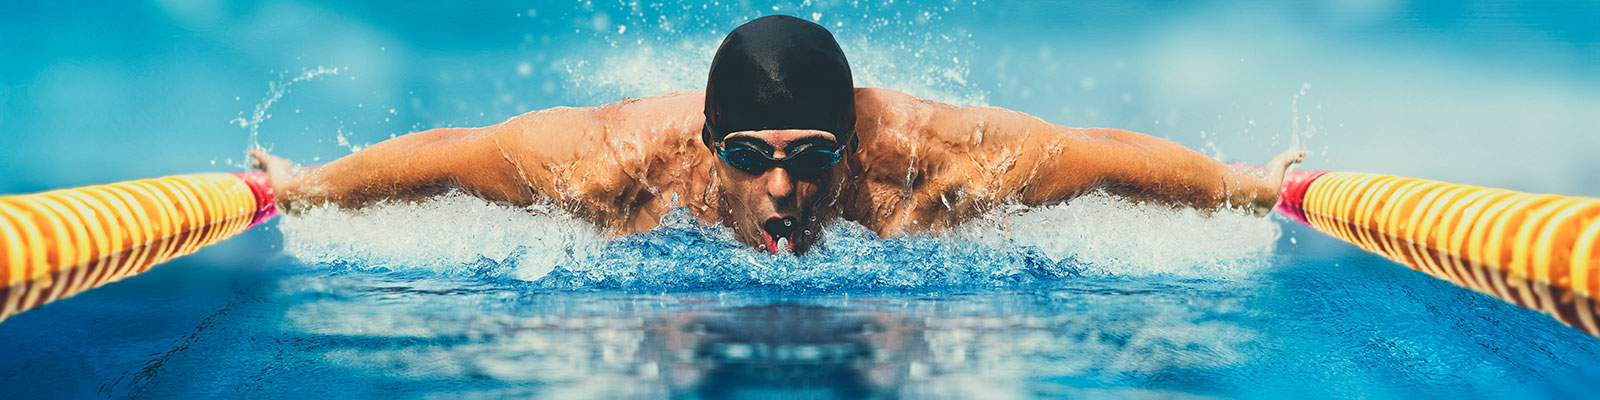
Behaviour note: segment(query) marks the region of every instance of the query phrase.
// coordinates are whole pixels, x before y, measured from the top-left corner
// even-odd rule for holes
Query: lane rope
[[[1288,171],[1276,210],[1317,230],[1434,277],[1546,314],[1593,336],[1600,337],[1600,315],[1592,297],[1600,288],[1600,199],[1549,194],[1530,194],[1509,190],[1390,175],[1348,172]]]
[[[276,215],[270,185],[263,172],[182,175],[98,185],[33,194],[0,196],[0,277],[0,321],[18,313],[143,272],[153,266],[189,254],[248,230]]]

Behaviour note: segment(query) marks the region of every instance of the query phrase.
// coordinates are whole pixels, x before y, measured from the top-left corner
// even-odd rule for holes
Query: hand
[[[292,162],[286,159],[269,154],[262,150],[251,150],[248,155],[254,159],[250,162],[252,167],[266,172],[272,186],[273,191],[281,201],[287,190],[294,182],[293,172],[297,166]]]
[[[1265,189],[1255,193],[1251,208],[1257,216],[1265,216],[1277,205],[1282,188],[1282,184],[1287,168],[1295,164],[1302,162],[1307,154],[1305,150],[1290,150],[1279,154],[1272,158],[1262,169],[1266,174],[1264,178]]]
[[[1279,154],[1273,158],[1263,167],[1267,174],[1268,181],[1274,183],[1274,186],[1281,186],[1283,176],[1288,167],[1302,162],[1307,154],[1305,150],[1290,150]]]

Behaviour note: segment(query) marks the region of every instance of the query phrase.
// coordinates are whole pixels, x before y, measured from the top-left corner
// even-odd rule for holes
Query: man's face
[[[838,150],[834,135],[824,131],[799,129],[746,131],[731,133],[713,151],[733,150],[727,153],[735,163],[740,163],[742,157],[755,162],[742,163],[746,168],[739,168],[720,158],[718,163],[717,184],[721,187],[720,214],[723,224],[732,228],[738,240],[755,248],[776,253],[792,251],[796,254],[804,253],[816,240],[822,218],[818,213],[819,204],[836,178],[832,167],[821,166],[829,153],[821,150]],[[766,168],[749,168],[749,164],[762,166],[770,151],[770,158],[790,161]]]

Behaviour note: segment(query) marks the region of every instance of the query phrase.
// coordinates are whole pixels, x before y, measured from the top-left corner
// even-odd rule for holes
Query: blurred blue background
[[[886,4],[835,1],[648,4],[599,1],[431,3],[162,0],[115,2],[4,2],[0,7],[0,193],[18,193],[179,173],[241,169],[250,134],[234,119],[249,116],[268,96],[270,87],[321,66],[340,72],[293,84],[260,125],[260,143],[301,163],[347,155],[351,147],[426,128],[491,124],[530,110],[562,105],[589,105],[703,85],[704,66],[721,34],[748,19],[773,12],[818,19],[845,42],[862,86],[885,86],[948,101],[1019,109],[1063,125],[1126,128],[1162,136],[1227,159],[1259,162],[1295,143],[1314,152],[1306,168],[1382,172],[1545,192],[1600,196],[1600,90],[1600,6],[1593,2],[1525,1],[1410,2],[1392,1],[893,2]]]

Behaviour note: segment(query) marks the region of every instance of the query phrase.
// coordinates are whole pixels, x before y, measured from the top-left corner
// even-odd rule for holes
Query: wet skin
[[[844,147],[844,159],[821,176],[803,180],[781,166],[754,174],[728,166],[701,139],[704,91],[683,91],[589,108],[561,107],[530,112],[490,127],[436,129],[393,138],[316,168],[302,168],[282,158],[255,151],[255,165],[269,173],[280,208],[290,213],[326,203],[353,209],[386,200],[419,200],[456,190],[515,207],[550,202],[617,235],[652,230],[667,211],[685,207],[705,223],[730,226],[739,242],[767,251],[786,232],[768,232],[772,222],[792,218],[792,251],[802,253],[816,243],[821,225],[840,218],[858,222],[881,236],[946,229],[1009,202],[1030,206],[1057,204],[1097,189],[1141,201],[1211,210],[1229,206],[1263,213],[1275,203],[1284,169],[1304,158],[1304,151],[1283,152],[1266,165],[1263,176],[1242,173],[1218,161],[1170,141],[1125,130],[1057,126],[1022,113],[991,107],[955,107],[884,89],[856,89],[856,144]],[[738,132],[732,135],[767,142],[780,159],[792,141],[834,138],[824,131],[788,129]]]

